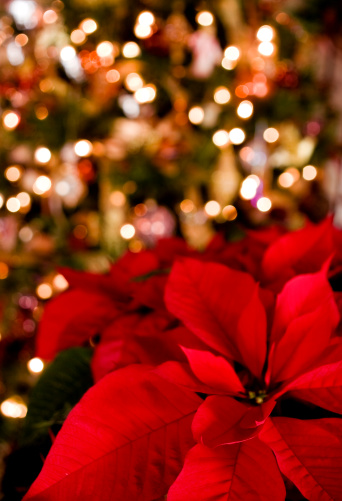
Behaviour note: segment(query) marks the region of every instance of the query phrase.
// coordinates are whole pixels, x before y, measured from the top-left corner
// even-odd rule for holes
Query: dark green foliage
[[[62,424],[68,413],[92,384],[92,379],[90,367],[91,350],[87,348],[81,348],[77,347],[61,352],[56,358],[44,371],[36,385],[32,390],[30,396],[27,415],[21,441],[22,444],[28,444],[47,436],[52,425]]]

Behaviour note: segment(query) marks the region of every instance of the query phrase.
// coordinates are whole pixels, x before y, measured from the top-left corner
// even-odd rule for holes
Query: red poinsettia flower
[[[60,270],[69,283],[69,289],[52,300],[46,306],[39,328],[36,344],[36,355],[44,359],[52,359],[59,351],[88,342],[96,335],[100,334],[100,340],[95,345],[92,366],[95,382],[109,372],[132,363],[147,363],[156,365],[170,359],[186,359],[178,345],[178,331],[173,329],[179,323],[171,313],[167,311],[163,298],[168,271],[176,255],[199,254],[189,248],[183,240],[174,238],[163,241],[152,251],[144,251],[137,253],[127,252],[112,266],[108,274],[102,274],[77,271],[65,268]],[[167,336],[161,336],[165,330],[170,331]]]
[[[117,342],[121,329],[117,320],[124,313],[137,311],[143,307],[171,318],[164,305],[163,298],[168,271],[175,260],[181,256],[194,257],[203,261],[219,262],[237,270],[247,271],[268,288],[278,292],[287,280],[299,274],[318,271],[326,259],[333,254],[332,227],[330,218],[319,225],[310,225],[299,231],[283,235],[284,231],[277,226],[255,232],[251,231],[240,241],[228,244],[221,235],[217,235],[202,253],[188,247],[184,240],[177,238],[161,239],[153,250],[143,251],[137,254],[128,252],[113,265],[108,274],[80,272],[63,268],[62,272],[70,284],[70,289],[49,302],[39,326],[37,341],[37,356],[46,359],[52,359],[60,350],[85,343],[96,334],[101,334],[105,343]],[[107,328],[114,321],[118,327],[114,336],[114,328]],[[118,367],[117,363],[113,360],[112,367]],[[136,279],[143,276],[144,280]]]
[[[89,499],[127,501],[157,501],[168,493],[168,501],[224,501],[284,501],[286,494],[281,472],[311,501],[342,500],[342,418],[331,418],[304,420],[281,416],[280,398],[285,394],[336,413],[342,413],[342,352],[340,340],[332,334],[339,319],[333,295],[324,271],[297,277],[288,282],[277,298],[260,288],[250,275],[216,264],[186,259],[175,264],[167,284],[166,301],[168,307],[187,327],[179,327],[184,351],[189,363],[167,362],[156,369],[144,366],[131,366],[108,374],[90,389],[69,415],[46,460],[42,472],[24,499],[29,501]],[[207,395],[204,401],[196,393]]]
[[[227,465],[236,468],[235,488],[239,487],[239,496],[231,499],[284,499],[284,488],[279,488],[277,494],[270,490],[266,498],[266,487],[271,481],[272,476],[279,482],[280,476],[272,455],[262,442],[267,443],[275,453],[280,469],[308,499],[322,499],[313,494],[315,488],[321,497],[339,491],[339,496],[325,499],[342,499],[342,488],[337,487],[333,459],[336,455],[334,449],[339,442],[341,462],[338,473],[342,475],[342,419],[332,420],[337,433],[329,432],[329,420],[308,421],[305,425],[296,419],[281,417],[269,417],[280,397],[288,392],[304,401],[313,403],[334,412],[342,413],[342,405],[339,399],[342,380],[341,344],[331,337],[339,318],[333,294],[324,272],[299,276],[288,282],[276,300],[274,311],[265,309],[265,302],[259,287],[250,276],[213,263],[207,264],[189,260],[174,265],[166,290],[166,302],[169,308],[209,349],[184,348],[191,370],[184,364],[169,362],[159,369],[160,373],[198,392],[204,392],[209,395],[197,411],[192,426],[194,437],[200,444],[189,452],[182,472],[171,489],[168,500],[196,500],[202,494],[201,500],[224,499],[223,483],[233,481]],[[314,433],[320,446],[324,445],[326,461],[323,468],[317,448],[308,455],[309,429]],[[203,497],[203,484],[194,479],[208,470],[208,495]],[[250,471],[251,465],[262,458],[264,463]],[[334,482],[323,478],[327,467]],[[222,494],[212,495],[209,485]],[[237,362],[240,368],[236,373],[232,363]],[[249,471],[240,472],[249,465]],[[267,319],[272,321],[267,329]]]

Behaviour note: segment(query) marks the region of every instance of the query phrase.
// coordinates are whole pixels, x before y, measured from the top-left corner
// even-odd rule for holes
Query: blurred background
[[[45,364],[34,358],[34,336],[46,301],[69,286],[57,267],[64,266],[104,273],[112,262],[128,248],[135,253],[154,245],[159,238],[181,235],[193,246],[202,250],[217,232],[223,232],[228,240],[239,239],[245,230],[279,223],[289,229],[300,228],[307,220],[318,222],[331,212],[336,226],[342,228],[342,31],[342,3],[336,0],[25,0],[1,0],[0,7],[0,336],[1,378],[0,385],[0,474],[5,470],[3,459],[14,449],[27,409],[27,395]],[[30,451],[7,461],[4,488],[6,499],[20,499],[32,478],[14,480],[33,457]]]

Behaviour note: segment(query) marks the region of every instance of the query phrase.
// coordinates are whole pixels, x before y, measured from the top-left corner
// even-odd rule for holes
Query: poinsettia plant
[[[137,255],[127,255],[114,266],[109,276],[64,272],[74,287],[51,302],[43,319],[38,346],[38,354],[50,351],[49,356],[73,344],[81,344],[90,336],[101,333],[92,362],[96,382],[69,414],[46,459],[42,470],[24,500],[71,500],[78,499],[155,501],[166,497],[170,501],[213,500],[275,501],[289,499],[342,500],[342,345],[337,328],[340,318],[336,301],[327,277],[338,272],[338,257],[332,255],[335,239],[330,220],[281,237],[272,230],[250,235],[242,242],[227,244],[217,238],[204,253],[197,253],[178,240]],[[274,275],[274,262],[278,260],[279,273]],[[77,305],[70,310],[71,299]],[[284,260],[278,259],[277,247]],[[59,312],[60,323],[54,323]],[[98,304],[95,313],[90,307]],[[51,338],[46,337],[49,325]],[[323,241],[322,234],[331,236]]]

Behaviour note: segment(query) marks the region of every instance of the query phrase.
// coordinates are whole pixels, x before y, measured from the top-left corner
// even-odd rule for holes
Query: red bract
[[[107,275],[83,272],[67,269],[60,270],[69,282],[70,289],[58,296],[48,303],[39,326],[36,352],[37,356],[46,359],[52,359],[60,351],[69,347],[81,345],[95,335],[99,333],[123,311],[131,308],[134,290],[134,278],[155,271],[158,267],[158,261],[152,252],[146,251],[139,254],[127,253],[116,263],[112,267]]]
[[[342,413],[342,346],[334,331],[339,319],[333,293],[326,278],[325,268],[317,273],[298,276],[289,281],[275,300],[255,282],[251,276],[216,263],[207,263],[185,258],[174,265],[166,287],[166,305],[184,326],[166,330],[160,334],[183,346],[184,362],[169,361],[154,369],[134,365],[107,375],[89,391],[71,413],[57,437],[40,475],[25,498],[31,501],[52,501],[82,499],[128,501],[155,501],[168,492],[168,501],[261,501],[283,501],[286,496],[282,473],[311,501],[342,501],[342,418],[303,420],[281,416],[283,395],[288,395],[336,413]],[[154,303],[159,299],[151,294],[148,299]],[[137,329],[141,319],[137,316]]]
[[[172,315],[167,313],[163,299],[168,270],[176,258],[183,256],[191,256],[202,261],[209,261],[221,263],[237,270],[247,271],[263,284],[275,291],[279,291],[288,279],[300,273],[307,273],[319,270],[326,259],[332,255],[334,248],[332,234],[336,240],[340,233],[332,228],[331,220],[329,219],[318,225],[310,225],[299,231],[283,235],[284,231],[278,227],[273,227],[259,231],[250,231],[245,238],[237,242],[227,243],[220,234],[214,238],[205,251],[201,253],[190,248],[182,239],[172,238],[159,241],[155,249],[136,254],[128,252],[112,266],[109,273],[105,275],[81,272],[67,269],[60,270],[70,283],[70,290],[53,299],[48,305],[41,321],[37,338],[37,356],[46,359],[51,359],[62,349],[83,344],[96,334],[102,334],[101,343],[110,344],[110,353],[114,354],[111,362],[105,347],[99,348],[96,364],[104,367],[95,370],[96,374],[105,374],[107,369],[125,365],[129,360],[142,361],[141,353],[144,349],[141,338],[134,339],[134,331],[124,338],[120,337],[122,329],[110,328],[111,323],[120,324],[122,315],[136,313],[144,317],[150,312],[164,315],[169,318],[172,325]],[[268,311],[271,301],[271,294],[263,292],[263,302],[268,301]],[[127,358],[125,342],[127,338],[132,357]],[[106,359],[102,365],[101,354],[106,352]],[[138,350],[136,357],[132,351],[135,345]],[[165,331],[170,326],[165,324]]]
[[[186,451],[194,444],[190,426],[192,418],[200,400],[195,394],[172,384],[150,372],[148,368],[141,366],[133,366],[110,374],[90,389],[70,414],[62,430],[58,435],[40,475],[25,497],[26,500],[45,501],[65,501],[86,500],[107,501],[114,500],[131,501],[135,500],[148,501],[156,500],[165,494],[181,469]]]
[[[259,275],[261,282],[274,291],[279,292],[287,281],[299,274],[317,272],[325,261],[336,253],[336,249],[334,239],[334,231],[331,218],[328,218],[318,225],[307,223],[305,227],[294,232],[290,232],[275,240],[268,248],[262,258],[261,272]]]
[[[235,444],[248,441],[245,452],[248,456],[257,446],[257,435],[267,443],[272,441],[264,429],[268,430],[271,422],[278,423],[278,418],[268,418],[280,397],[291,390],[292,395],[332,411],[342,413],[341,395],[342,375],[342,362],[333,362],[335,356],[340,359],[341,345],[331,338],[339,318],[332,291],[323,271],[296,277],[286,284],[276,301],[272,325],[266,328],[266,315],[257,284],[249,276],[214,263],[205,264],[192,260],[185,260],[174,265],[166,290],[166,302],[170,310],[203,342],[208,346],[207,350],[194,349],[190,346],[183,346],[191,371],[183,364],[168,362],[158,372],[175,381],[201,393],[205,384],[208,396],[197,411],[192,426],[195,439],[204,446],[212,447],[225,446],[210,452],[196,448],[189,453],[182,473],[171,490],[173,500],[186,499],[177,493],[187,492],[187,479],[195,474],[196,464],[202,466],[196,470],[199,475],[210,454],[214,456],[217,463],[217,482],[232,482],[238,486],[238,478],[220,477],[220,464],[236,456],[235,466],[240,469],[241,464]],[[311,454],[297,429],[304,423],[288,418],[281,418],[282,427],[281,438],[286,444],[286,429],[291,431],[291,454],[279,445],[273,445],[280,469],[308,499],[342,499],[342,486],[323,478],[325,474],[334,478],[334,458],[342,456],[342,419],[333,420],[339,435],[320,432],[326,439],[325,466],[321,466],[319,446],[323,445],[318,441]],[[279,499],[272,494],[264,497],[262,489],[258,494],[250,492],[245,498],[240,490],[240,499]],[[254,472],[263,486],[269,477],[258,468]],[[321,430],[322,419],[307,424]],[[238,362],[240,369],[234,373],[233,362]],[[338,472],[342,475],[342,463],[337,462]],[[205,500],[217,499],[209,493]],[[318,496],[315,489],[317,485],[321,485]],[[311,461],[309,470],[304,464]],[[336,453],[336,443],[341,449]],[[233,495],[227,499],[239,499]]]

